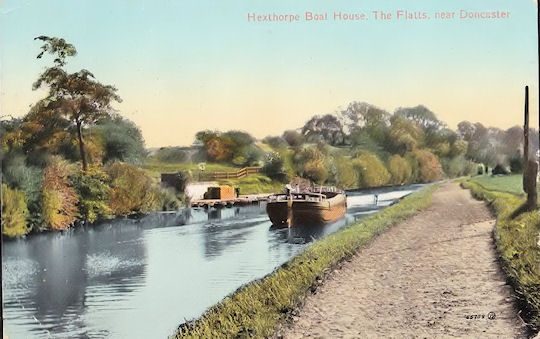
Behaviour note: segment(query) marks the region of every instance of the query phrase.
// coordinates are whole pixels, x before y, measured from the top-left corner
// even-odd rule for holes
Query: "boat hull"
[[[280,201],[268,202],[266,209],[268,215],[274,226],[289,226],[289,218],[290,220],[290,226],[312,226],[321,225],[333,222],[343,217],[346,211],[346,197],[342,194],[340,194],[325,201],[316,202],[299,200],[287,201]]]

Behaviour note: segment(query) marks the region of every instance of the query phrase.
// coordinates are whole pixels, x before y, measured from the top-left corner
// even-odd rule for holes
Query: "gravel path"
[[[511,288],[507,285],[498,263],[491,234],[494,224],[492,215],[482,202],[472,199],[468,191],[461,189],[457,184],[449,183],[439,188],[433,198],[433,205],[417,215],[391,228],[379,236],[350,260],[334,271],[314,295],[309,296],[292,323],[284,325],[278,336],[289,338],[313,337],[336,338],[447,338],[523,338],[525,329],[514,305]]]

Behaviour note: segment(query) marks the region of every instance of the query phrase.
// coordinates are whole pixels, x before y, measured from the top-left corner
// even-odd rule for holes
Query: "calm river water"
[[[93,227],[82,227],[63,233],[51,233],[34,235],[25,240],[5,241],[2,267],[4,303],[4,329],[9,338],[165,338],[173,333],[180,323],[198,316],[242,285],[266,275],[298,253],[310,242],[331,233],[353,221],[387,206],[397,199],[423,186],[415,185],[393,189],[380,190],[376,207],[374,203],[374,196],[370,194],[348,193],[348,215],[337,223],[317,228],[272,229],[263,205],[205,210],[188,209],[173,213],[160,213],[147,216],[140,220],[117,220]]]

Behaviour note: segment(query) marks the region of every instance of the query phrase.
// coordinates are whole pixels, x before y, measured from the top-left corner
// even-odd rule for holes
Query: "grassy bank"
[[[522,176],[520,174],[516,175],[496,176],[487,175],[474,177],[473,181],[482,187],[487,190],[494,191],[499,191],[513,194],[518,195],[524,195],[522,180]]]
[[[291,310],[298,306],[311,288],[319,283],[327,272],[339,262],[351,256],[372,238],[394,224],[414,214],[431,204],[431,198],[436,186],[431,186],[419,192],[407,197],[397,204],[326,237],[307,247],[305,251],[292,259],[274,272],[263,279],[244,286],[205,313],[202,317],[195,321],[181,327],[176,335],[177,338],[253,337],[263,337],[271,335],[279,322],[284,319]]]
[[[267,193],[277,193],[283,191],[284,183],[279,181],[273,180],[266,176],[262,174],[253,174],[255,175],[250,175],[243,178],[237,179],[220,180],[219,183],[225,185],[229,185],[240,188],[240,195],[246,194]]]
[[[192,171],[194,175],[199,173],[198,163],[173,163],[161,162],[154,160],[148,160],[142,167],[148,174],[155,178],[159,178],[161,173],[169,173],[181,171]],[[234,172],[239,170],[239,167],[235,167],[221,164],[211,163],[206,163],[205,172],[209,173],[212,172]]]
[[[540,216],[538,211],[524,213],[512,219],[512,213],[524,203],[526,197],[516,195],[518,186],[521,181],[521,175],[511,177],[484,177],[471,179],[462,182],[462,186],[470,188],[473,195],[478,198],[487,201],[493,208],[497,214],[497,224],[495,228],[495,241],[503,263],[503,267],[512,285],[521,298],[522,307],[524,311],[521,315],[529,324],[532,330],[538,331],[540,327],[540,247],[537,243],[540,230]]]

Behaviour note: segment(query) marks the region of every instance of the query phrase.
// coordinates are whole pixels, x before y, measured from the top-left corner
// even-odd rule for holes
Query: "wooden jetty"
[[[203,199],[195,199],[190,202],[190,207],[202,207],[206,208],[215,207],[231,207],[235,205],[243,205],[256,204],[262,201],[266,201],[269,195],[267,194],[238,195],[234,187],[226,185],[221,185],[219,186],[212,186],[207,188],[207,191],[204,195]]]
[[[207,208],[214,207],[218,208],[227,207],[257,204],[264,201],[268,201],[269,194],[254,194],[252,195],[241,195],[232,199],[199,199],[191,201],[190,204],[191,207]]]

